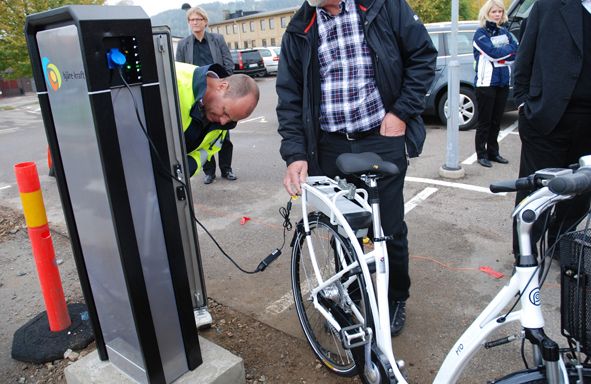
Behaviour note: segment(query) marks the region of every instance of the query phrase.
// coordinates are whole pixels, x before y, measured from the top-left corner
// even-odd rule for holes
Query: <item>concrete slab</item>
[[[199,383],[204,384],[238,384],[245,383],[245,373],[243,359],[235,355],[206,339],[199,337],[200,345],[203,359],[203,363],[196,369],[187,373],[173,382],[177,384]],[[131,378],[108,361],[100,361],[96,350],[66,368],[64,372],[67,384],[108,384],[112,383],[127,384],[136,384],[136,381]]]

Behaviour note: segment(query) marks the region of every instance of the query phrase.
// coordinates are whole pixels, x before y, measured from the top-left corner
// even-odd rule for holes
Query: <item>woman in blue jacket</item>
[[[492,167],[491,161],[507,164],[508,160],[499,155],[499,145],[497,139],[500,128],[500,124],[508,94],[511,69],[510,65],[514,61],[518,43],[508,30],[500,26],[508,20],[502,0],[487,0],[480,10],[479,17],[481,27],[475,32],[473,42],[476,74],[475,78],[476,94],[478,105],[478,124],[475,137],[475,145],[479,165],[486,167]]]

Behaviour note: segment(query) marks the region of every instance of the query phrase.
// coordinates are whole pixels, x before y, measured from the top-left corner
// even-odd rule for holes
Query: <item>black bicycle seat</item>
[[[398,167],[393,163],[385,161],[378,155],[372,152],[366,152],[362,153],[343,153],[337,157],[336,164],[340,171],[348,175],[360,175],[364,174],[369,175],[383,176],[390,175],[396,175],[400,173]]]

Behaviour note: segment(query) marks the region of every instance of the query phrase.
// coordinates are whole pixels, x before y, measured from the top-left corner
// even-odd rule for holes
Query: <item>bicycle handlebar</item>
[[[535,178],[533,174],[527,177],[523,177],[515,180],[511,180],[499,181],[494,183],[489,186],[490,191],[494,193],[505,192],[513,192],[523,190],[534,190],[541,186],[541,180]]]
[[[583,167],[573,174],[557,177],[551,180],[548,184],[550,191],[559,195],[576,194],[582,194],[587,192],[591,192],[591,168]]]

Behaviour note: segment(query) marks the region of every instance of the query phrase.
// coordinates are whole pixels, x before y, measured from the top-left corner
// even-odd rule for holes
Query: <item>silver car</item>
[[[457,46],[458,50],[460,88],[459,117],[459,130],[468,130],[476,128],[478,117],[477,102],[474,89],[475,72],[473,50],[473,36],[480,23],[476,21],[461,21],[458,26]],[[448,101],[447,92],[448,74],[447,65],[450,59],[451,23],[447,22],[425,24],[427,30],[438,52],[435,78],[431,87],[426,95],[426,105],[424,114],[437,116],[445,125],[448,114]],[[514,109],[514,104],[511,85],[506,109]]]
[[[275,74],[277,73],[279,60],[280,56],[280,47],[255,47],[252,49],[257,49],[260,53],[263,58],[266,71],[265,75]]]

